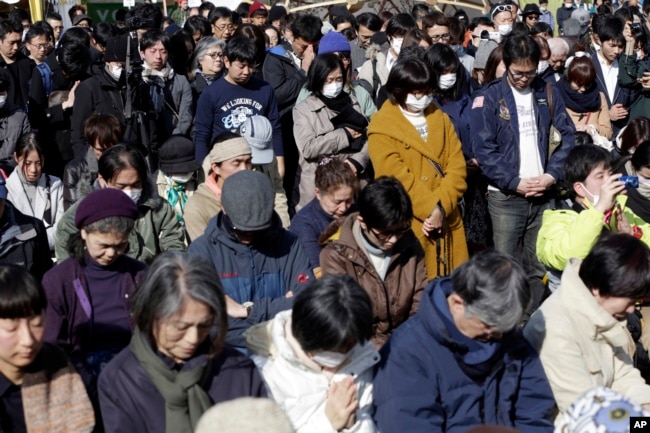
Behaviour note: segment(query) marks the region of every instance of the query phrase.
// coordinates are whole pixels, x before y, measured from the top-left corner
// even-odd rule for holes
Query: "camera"
[[[641,27],[641,23],[632,23],[630,27],[632,32],[636,35],[641,33],[642,29]]]
[[[639,181],[637,176],[622,176],[617,180],[625,182],[625,189],[634,188],[638,188],[639,186]]]
[[[125,22],[125,24],[127,31],[134,31],[139,29],[148,28],[155,28],[155,21],[151,18],[142,18],[135,16],[128,18]]]
[[[490,32],[487,30],[483,30],[480,35],[480,39],[483,40],[490,40],[494,41],[498,43],[500,40],[501,36],[499,32]]]

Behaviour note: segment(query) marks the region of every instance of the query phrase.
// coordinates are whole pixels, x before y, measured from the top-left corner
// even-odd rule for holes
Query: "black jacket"
[[[63,177],[64,191],[63,189],[64,209],[67,210],[71,205],[80,200],[94,190],[94,183],[97,178],[98,168],[98,162],[93,151],[89,146],[85,146],[83,156],[77,157],[68,163],[65,168]]]
[[[305,72],[297,67],[293,60],[291,53],[291,46],[289,42],[286,42],[271,49],[267,55],[262,68],[264,80],[272,86],[277,103],[280,117],[283,117],[285,113],[290,112],[299,94],[301,89],[307,80],[307,76]]]

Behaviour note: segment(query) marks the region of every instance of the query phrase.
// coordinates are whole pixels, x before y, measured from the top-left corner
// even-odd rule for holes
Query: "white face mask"
[[[584,190],[588,195],[592,197],[592,200],[590,200],[593,206],[597,205],[597,204],[599,200],[599,194],[594,195],[587,189],[584,183],[581,183],[582,186]]]
[[[142,194],[142,189],[132,189],[128,190],[121,190],[136,204],[137,204]]]
[[[456,73],[450,73],[446,74],[443,74],[440,76],[438,85],[440,89],[445,90],[452,88],[455,85],[456,81]]]
[[[325,84],[322,90],[322,95],[328,98],[336,98],[341,92],[343,87],[343,83],[341,82],[334,82],[329,84]]]
[[[117,80],[120,78],[123,68],[122,66],[110,67],[108,64],[106,67],[111,76]]]
[[[0,95],[0,108],[4,107],[6,104],[7,99],[8,95],[6,94],[2,95]]]
[[[546,60],[541,60],[538,62],[537,73],[539,75],[540,75],[548,68],[549,64],[550,63]]]
[[[540,6],[539,8],[542,13],[546,12],[547,8],[546,7],[542,7]]]
[[[336,368],[340,366],[346,359],[348,355],[347,353],[341,353],[329,351],[322,351],[317,353],[312,356],[313,361],[322,366],[328,368]]]
[[[567,9],[571,9],[573,7],[573,3],[564,3],[564,7]]]
[[[405,103],[406,107],[415,112],[420,112],[427,108],[431,104],[432,100],[431,95],[425,95],[418,100],[414,94],[408,94]]]
[[[392,40],[391,44],[391,48],[394,50],[397,55],[399,55],[401,49],[402,43],[403,45],[404,38],[400,38],[394,37]]]
[[[183,174],[173,175],[169,178],[173,181],[178,184],[184,184],[188,182],[193,177],[194,173],[195,172],[191,172],[189,173]]]
[[[511,33],[512,29],[512,24],[503,24],[498,26],[498,31],[500,35],[505,36],[509,35]]]

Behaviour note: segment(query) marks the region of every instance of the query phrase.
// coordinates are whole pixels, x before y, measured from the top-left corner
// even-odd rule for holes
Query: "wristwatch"
[[[247,317],[249,316],[254,304],[253,302],[249,301],[242,303],[242,307],[246,310],[247,316]]]

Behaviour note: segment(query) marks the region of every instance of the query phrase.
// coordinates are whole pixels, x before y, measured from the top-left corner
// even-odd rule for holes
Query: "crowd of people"
[[[252,1],[234,9],[180,0],[167,17],[159,6],[146,2],[117,12],[116,23],[94,23],[82,5],[69,8],[70,28],[55,11],[34,24],[21,8],[0,18],[0,431],[10,433],[140,432],[145,433],[290,432],[624,432],[630,416],[650,416],[650,209],[650,4],[565,1],[554,14],[545,0],[521,5],[515,0],[504,0],[471,21],[462,8],[449,15],[423,2],[410,11],[354,13],[335,5],[319,16]]]

